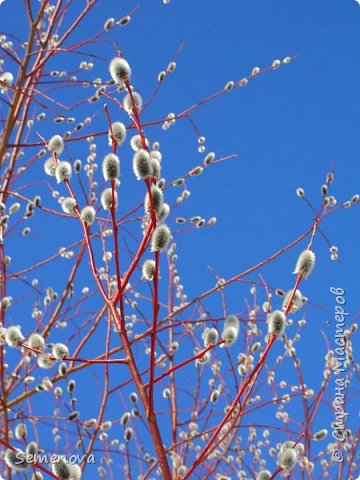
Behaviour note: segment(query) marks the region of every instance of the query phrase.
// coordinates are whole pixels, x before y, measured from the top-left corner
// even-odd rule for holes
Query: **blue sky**
[[[208,265],[226,280],[269,256],[292,241],[312,225],[313,213],[295,193],[297,187],[303,187],[308,198],[317,209],[321,202],[320,188],[333,161],[335,179],[331,192],[340,204],[360,192],[359,172],[360,144],[359,80],[360,6],[353,0],[254,1],[174,0],[167,6],[159,0],[144,0],[128,26],[111,30],[105,42],[81,48],[82,55],[65,55],[51,62],[50,68],[70,71],[76,68],[81,60],[90,60],[96,54],[94,70],[81,75],[83,79],[108,78],[108,62],[114,55],[113,43],[117,43],[133,69],[132,83],[146,100],[154,89],[158,73],[165,68],[183,42],[184,47],[177,61],[177,66],[143,116],[144,122],[161,119],[171,112],[179,113],[203,98],[223,88],[229,80],[237,81],[248,75],[255,66],[266,68],[276,59],[298,55],[296,60],[249,82],[245,88],[238,88],[208,103],[191,116],[201,135],[205,136],[206,152],[214,151],[218,157],[236,154],[236,158],[207,169],[201,176],[189,180],[190,199],[172,212],[169,225],[174,231],[181,228],[174,221],[177,216],[188,218],[198,215],[207,219],[215,215],[218,221],[214,227],[194,230],[176,237],[179,273],[189,299],[212,287],[215,281]],[[299,348],[307,385],[317,390],[322,379],[322,370],[313,369],[326,352],[321,329],[325,330],[331,344],[335,336],[334,298],[329,290],[332,286],[344,288],[351,323],[358,319],[360,282],[357,270],[359,263],[360,205],[342,209],[321,223],[321,229],[330,242],[339,248],[339,262],[331,261],[327,243],[318,234],[314,243],[317,262],[313,276],[301,286],[301,292],[311,300],[305,311],[308,322]],[[198,152],[198,142],[189,122],[181,120],[167,131],[155,126],[147,129],[146,134],[152,141],[159,140],[164,158],[163,174],[169,182],[183,175],[202,162],[204,155]],[[8,249],[14,256],[12,267],[15,271],[55,251],[58,246],[79,239],[80,227],[73,222],[56,222],[52,227],[57,233],[55,242],[48,242],[49,218],[37,214],[32,222],[34,235],[28,239],[16,238]],[[271,287],[290,289],[295,281],[292,273],[298,255],[308,244],[303,242],[260,271]],[[98,31],[109,16],[120,18],[135,7],[132,1],[101,0],[93,13],[73,38],[79,40]],[[143,187],[132,177],[130,148],[119,151],[122,161],[122,214],[142,201]],[[24,39],[26,18],[21,0],[6,0],[0,7],[0,30]],[[245,311],[251,298],[248,285],[235,285],[226,290],[228,313]],[[90,113],[98,113],[87,132],[107,130],[101,103],[93,105],[86,104],[69,113],[80,121]],[[39,275],[45,286],[50,279],[59,288],[69,266],[62,260],[57,262],[58,278],[53,278],[53,270],[45,268]],[[36,127],[45,138],[57,133],[63,134],[69,126],[53,124],[50,113],[47,120]],[[91,88],[63,91],[60,99],[68,104],[94,93]],[[25,187],[29,198],[40,190],[46,204],[59,208],[45,185]],[[68,144],[71,158],[87,158],[86,141]],[[220,295],[215,294],[205,303],[215,318],[223,314]],[[24,176],[24,184],[44,178],[41,161]],[[351,425],[358,425],[357,400],[349,403]],[[329,412],[325,409],[319,413],[319,428],[329,428]],[[108,150],[106,137],[100,137],[97,149],[99,160]],[[85,262],[78,289],[90,282]],[[125,121],[125,117],[110,104],[111,117]],[[172,204],[179,193],[173,189],[167,197]],[[122,262],[126,266],[127,254],[123,243]],[[15,65],[6,61],[6,68],[15,73]],[[279,354],[280,346],[275,345],[272,360]],[[249,279],[256,282],[260,279],[255,272]],[[166,285],[159,295],[166,300]],[[0,103],[1,117],[7,109]],[[139,233],[139,224],[130,231]],[[80,8],[84,2],[80,1],[73,8]],[[15,256],[20,247],[24,255]],[[92,416],[90,403],[86,414]],[[290,368],[284,375],[292,376]],[[29,138],[38,141],[34,133]]]

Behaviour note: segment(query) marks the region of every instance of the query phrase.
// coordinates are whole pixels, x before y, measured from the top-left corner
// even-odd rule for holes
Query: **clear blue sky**
[[[239,88],[203,106],[192,117],[202,135],[206,137],[206,152],[215,151],[218,157],[233,154],[238,157],[206,170],[201,177],[188,180],[191,198],[173,212],[169,225],[174,231],[180,227],[173,221],[177,215],[188,218],[197,214],[206,219],[216,215],[218,222],[214,227],[199,229],[177,237],[178,267],[189,300],[215,284],[208,265],[226,279],[248,268],[286,245],[310,227],[314,214],[295,194],[296,187],[302,187],[316,208],[321,202],[320,190],[333,159],[335,179],[331,192],[341,204],[360,191],[360,109],[360,5],[354,0],[279,0],[275,1],[211,0],[173,0],[165,6],[160,0],[144,0],[128,26],[111,30],[107,42],[81,49],[85,55],[63,56],[59,62],[52,60],[51,69],[74,70],[81,60],[91,60],[90,54],[96,55],[94,70],[81,77],[91,80],[97,77],[108,79],[108,60],[114,56],[113,43],[117,43],[133,69],[132,83],[146,99],[155,86],[158,73],[165,68],[181,44],[185,44],[174,73],[169,76],[159,93],[144,115],[145,121],[161,119],[171,112],[178,113],[221,88],[230,80],[236,81],[248,75],[255,66],[265,68],[278,58],[300,55],[295,61],[252,81],[244,88]],[[307,386],[318,390],[323,371],[312,368],[323,358],[326,349],[320,329],[325,329],[331,344],[335,336],[334,299],[329,290],[333,286],[345,289],[347,308],[353,321],[358,319],[360,283],[358,272],[359,261],[360,213],[359,204],[330,216],[320,227],[331,243],[339,248],[339,262],[331,261],[327,243],[318,235],[313,246],[318,260],[314,274],[300,288],[312,304],[306,308],[307,325],[300,349]],[[201,163],[204,155],[197,152],[198,143],[189,122],[182,120],[165,133],[160,127],[152,127],[145,132],[152,141],[159,140],[164,158],[163,174],[170,182]],[[134,7],[133,1],[103,0],[73,38],[79,40],[98,31],[108,17],[120,18]],[[292,273],[297,256],[307,245],[306,241],[261,271],[270,286],[290,289],[294,280]],[[29,254],[37,261],[56,250],[56,243],[44,245],[46,235],[39,217],[34,219],[33,231],[40,235],[29,242],[19,239],[25,257],[13,259],[12,269],[16,271],[29,263]],[[26,18],[22,0],[6,0],[0,7],[0,30],[22,38]],[[122,213],[142,200],[142,190],[132,177],[130,150],[127,146],[122,155]],[[230,287],[227,297],[228,313],[245,311],[250,297],[248,285]],[[99,112],[89,131],[107,129],[100,103],[81,107],[72,113],[80,121],[90,113]],[[71,228],[56,224],[57,238],[62,244],[79,238],[80,231],[73,221]],[[69,126],[44,122],[36,128],[47,138],[56,133],[64,133]],[[87,158],[86,146],[85,142],[69,145],[72,158]],[[215,316],[222,316],[221,298],[216,294],[206,304]],[[349,407],[351,425],[358,425],[356,399]],[[329,411],[323,410],[319,418],[319,428],[329,428]],[[105,137],[98,144],[98,159],[108,151]],[[64,91],[63,101],[70,104],[76,100],[72,91]],[[45,202],[57,206],[45,187],[41,187]],[[84,268],[78,291],[88,282]],[[34,169],[43,181],[42,164]],[[177,192],[171,191],[168,196],[172,204],[176,198]],[[92,88],[79,92],[85,98],[92,93]],[[282,347],[275,345],[273,356],[274,360]],[[111,105],[111,115],[115,119],[118,111]],[[44,286],[50,273],[45,269],[43,280]],[[15,73],[14,65],[7,62],[7,69]],[[37,192],[36,188],[28,189],[29,196]],[[4,115],[4,106],[0,104],[0,114]],[[65,260],[58,263],[60,272]],[[29,174],[27,181],[37,180]],[[255,273],[250,280],[259,281]],[[166,298],[166,287],[161,295]]]

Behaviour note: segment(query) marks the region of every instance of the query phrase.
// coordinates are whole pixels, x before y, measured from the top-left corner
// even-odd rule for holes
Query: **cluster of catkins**
[[[37,354],[37,362],[39,367],[45,369],[51,368],[58,360],[62,360],[70,353],[66,345],[61,343],[54,343],[51,347],[51,353],[45,353],[46,345],[43,337],[39,333],[34,333],[30,335],[26,343],[23,342],[24,338],[21,332],[20,326],[14,326],[5,327],[0,325],[0,345],[7,345],[13,348],[22,347]]]
[[[151,248],[153,252],[163,251],[172,237],[169,228],[163,223],[169,215],[170,208],[168,204],[164,202],[162,187],[165,182],[161,178],[161,167],[162,155],[158,148],[158,144],[154,144],[153,150],[149,150],[149,144],[142,133],[131,137],[130,144],[134,151],[133,160],[133,171],[137,179],[147,181],[148,190],[144,202],[145,213],[152,217],[154,213],[157,225],[152,233]],[[121,89],[125,84],[130,92],[123,98],[123,107],[130,117],[138,115],[142,105],[141,96],[136,92],[132,91],[129,82],[131,71],[129,64],[125,59],[116,56],[110,63],[109,71],[113,80]],[[101,204],[104,210],[115,210],[118,205],[118,197],[116,188],[120,183],[119,179],[120,173],[120,157],[114,153],[110,153],[104,156],[102,166],[103,180],[111,182],[111,187],[105,188],[101,196]],[[72,175],[72,167],[70,163],[59,159],[64,149],[64,139],[59,135],[55,135],[47,142],[47,147],[52,155],[45,161],[44,168],[47,174],[56,178],[57,182],[68,182]],[[72,214],[78,214],[83,223],[89,227],[93,224],[96,218],[96,212],[93,205],[86,206],[80,211],[77,205],[75,194],[62,200],[62,208],[65,213]],[[112,123],[109,129],[109,144],[118,146],[122,145],[126,138],[126,126],[121,122],[117,121]],[[146,261],[143,267],[143,277],[149,280],[153,278],[153,261]],[[75,171],[80,172],[81,162],[77,160],[74,165]]]
[[[5,452],[5,462],[14,472],[25,472],[30,468],[36,466],[36,457],[39,453],[38,447],[36,442],[30,442],[26,447],[26,451],[24,452],[18,449],[7,449]],[[60,456],[54,459],[51,463],[52,472],[61,480],[80,480],[82,476],[82,472],[79,465],[72,463],[68,463],[66,457]],[[41,480],[45,477],[39,470],[31,477],[37,480]]]

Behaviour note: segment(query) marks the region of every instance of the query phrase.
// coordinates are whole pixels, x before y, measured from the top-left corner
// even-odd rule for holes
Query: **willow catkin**
[[[278,465],[282,467],[284,471],[289,472],[295,466],[297,459],[297,455],[295,449],[291,448],[286,448],[279,454],[278,459]]]
[[[151,173],[152,176],[159,180],[161,176],[161,166],[159,161],[155,158],[150,157]]]
[[[36,442],[34,441],[30,442],[29,442],[26,447],[26,455],[28,455],[32,456],[36,455],[38,451],[38,447]]]
[[[126,129],[125,125],[121,122],[117,121],[117,122],[112,123],[108,133],[109,137],[109,141],[110,145],[113,141],[119,146],[123,144],[126,138]]]
[[[57,182],[57,183],[61,183],[63,181],[68,180],[71,178],[72,172],[72,168],[70,163],[66,161],[60,161],[56,166],[55,171],[55,175]]]
[[[143,148],[141,135],[137,134],[133,136],[132,136],[130,140],[130,145],[131,147],[135,152],[140,149]],[[149,144],[149,143],[147,139],[145,139],[145,144],[147,148]]]
[[[164,251],[171,238],[171,233],[168,227],[164,224],[161,225],[157,226],[153,232],[152,236],[151,245],[151,250],[155,252],[156,251]]]
[[[136,392],[131,392],[129,396],[129,399],[132,403],[136,404],[138,401],[138,394],[137,396]]]
[[[221,337],[225,342],[225,346],[229,346],[233,345],[236,341],[238,337],[240,328],[240,323],[238,318],[234,315],[229,315],[225,320]]]
[[[147,193],[145,197],[144,206],[145,212],[150,213],[151,211],[151,204],[152,204],[157,214],[160,212],[163,206],[163,193],[161,189],[160,190],[158,186],[154,185],[151,188],[151,195],[152,203],[150,199],[149,193]]]
[[[48,369],[52,368],[55,363],[56,363],[56,359],[52,358],[49,354],[42,354],[37,357],[37,363],[39,367],[44,369]]]
[[[268,320],[268,329],[269,333],[274,335],[278,337],[284,333],[286,325],[286,318],[285,314],[281,311],[279,310],[275,310],[270,316]]]
[[[316,258],[314,253],[310,250],[304,250],[299,256],[296,264],[294,272],[295,274],[299,274],[306,279],[310,276],[315,265],[315,262]]]
[[[130,413],[129,412],[125,412],[122,416],[120,420],[120,424],[123,426],[127,426],[126,425],[129,421],[131,417]]]
[[[146,259],[142,266],[142,274],[144,279],[148,280],[152,280],[155,274],[155,261],[150,259],[147,260]]]
[[[65,458],[60,458],[56,459],[52,464],[52,470],[54,474],[62,480],[69,480],[70,478],[70,471],[66,461]]]
[[[61,206],[62,208],[65,213],[72,214],[75,212],[75,208],[77,204],[76,205],[76,200],[71,197],[67,197],[62,201]]]
[[[152,170],[149,155],[147,151],[143,149],[138,149],[134,155],[133,160],[133,170],[135,175],[138,180],[144,179],[152,174]]]
[[[168,216],[170,212],[170,206],[166,203],[164,203],[157,216],[159,222],[165,221]]]
[[[106,210],[110,209],[112,206],[112,188],[108,188],[103,191],[103,192],[101,196],[101,201],[102,207]],[[114,204],[115,202],[114,208],[116,209],[118,205],[118,198],[117,193],[118,192],[114,191]]]
[[[282,308],[287,311],[291,299],[292,299],[291,303],[291,307],[289,311],[292,313],[294,313],[300,309],[303,305],[303,297],[299,289],[297,289],[294,294],[293,289],[287,292],[286,293],[283,301]]]
[[[31,334],[28,339],[28,343],[31,348],[38,350],[43,350],[45,346],[45,342],[43,337],[40,335],[36,333],[32,334]]]
[[[132,113],[134,109],[134,105],[139,113],[142,107],[142,99],[140,95],[136,92],[132,92],[132,96],[128,94],[124,97],[123,104],[125,109],[128,113]]]
[[[130,441],[133,435],[133,431],[131,427],[127,427],[125,430],[124,434],[124,438],[126,441]]]
[[[314,433],[313,435],[313,439],[318,441],[323,439],[328,435],[328,431],[327,429],[323,429],[319,431]]]
[[[15,438],[19,440],[24,439],[26,438],[27,432],[27,428],[25,424],[21,423],[16,426],[14,434],[15,434]]]
[[[63,152],[64,148],[64,143],[63,138],[59,135],[55,135],[48,141],[47,146],[49,152],[55,153],[59,155]]]
[[[124,82],[129,80],[131,75],[131,69],[128,63],[125,59],[118,57],[116,57],[111,60],[109,67],[110,74],[115,83],[120,84]]]
[[[111,29],[114,25],[115,23],[115,19],[113,18],[109,18],[105,21],[104,26],[104,30],[107,31]]]
[[[12,73],[10,72],[4,72],[0,74],[0,83],[1,91],[2,93],[7,91],[7,87],[12,85],[14,78]]]
[[[96,217],[96,213],[94,208],[91,206],[87,206],[83,208],[80,215],[81,220],[88,226],[91,226],[94,222]]]
[[[259,472],[256,477],[256,480],[270,480],[270,479],[272,475],[270,471],[268,470],[263,470]]]
[[[22,472],[27,470],[30,466],[27,462],[25,453],[18,449],[14,450],[8,449],[6,449],[4,456],[5,462],[11,469],[17,472]]]
[[[6,329],[5,336],[6,343],[11,347],[16,348],[21,341],[23,340],[23,336],[22,335],[19,327],[15,326],[11,326]]]
[[[204,346],[207,347],[211,345],[216,345],[216,344],[218,340],[218,333],[216,329],[214,328],[208,328],[210,329],[206,329],[204,333]]]
[[[120,160],[118,156],[112,153],[105,155],[102,165],[102,170],[105,181],[109,181],[114,180],[120,176]]]
[[[68,466],[70,473],[70,480],[80,480],[82,476],[82,471],[79,465],[77,464],[68,464]]]
[[[65,345],[61,343],[55,343],[52,348],[52,353],[54,357],[58,360],[62,360],[64,357],[68,355],[69,351],[66,345]]]

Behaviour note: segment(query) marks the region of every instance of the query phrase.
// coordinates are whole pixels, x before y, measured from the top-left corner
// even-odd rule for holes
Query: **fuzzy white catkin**
[[[107,31],[111,29],[114,25],[115,23],[115,19],[113,18],[109,18],[105,21],[104,26],[104,30]]]
[[[56,363],[56,359],[54,359],[48,354],[42,354],[37,357],[37,363],[39,367],[44,369],[48,369],[52,368],[55,363]]]
[[[25,424],[21,423],[17,425],[15,429],[15,437],[19,440],[20,440],[25,438],[27,434],[27,429]]]
[[[153,150],[149,152],[150,159],[151,158],[156,159],[160,164],[162,161],[162,155],[160,151],[158,150]]]
[[[90,226],[94,223],[96,216],[96,214],[95,209],[91,206],[87,206],[83,208],[80,215],[81,219],[86,225]]]
[[[155,158],[151,158],[150,156],[151,174],[152,176],[159,180],[161,176],[161,167],[160,162]]]
[[[122,416],[120,420],[120,424],[124,426],[127,424],[131,417],[130,413],[129,412],[125,412]]]
[[[142,274],[144,279],[148,280],[152,280],[154,276],[155,272],[155,261],[150,259],[148,259],[143,263],[142,270]]]
[[[61,205],[64,212],[70,214],[74,213],[74,210],[77,204],[76,205],[76,200],[71,197],[66,197],[62,202],[62,204]]]
[[[53,355],[56,359],[61,360],[66,356],[68,355],[69,351],[66,345],[65,345],[61,343],[55,343],[52,348],[52,353]]]
[[[110,74],[115,83],[120,84],[130,79],[131,73],[131,69],[128,63],[125,59],[117,57],[116,57],[111,60],[109,68]]]
[[[3,82],[3,84],[10,86],[12,85],[14,78],[12,73],[10,72],[4,72],[0,74],[0,82]],[[4,93],[7,89],[4,85],[0,85],[0,87]]]
[[[235,328],[231,326],[225,327],[222,333],[222,338],[225,342],[225,345],[229,347],[235,343],[238,337],[239,331]]]
[[[158,221],[160,222],[164,221],[168,217],[170,210],[170,206],[166,203],[164,203],[159,213],[158,214]]]
[[[185,476],[187,471],[187,467],[183,465],[180,465],[177,471],[177,472],[180,477],[184,477]]]
[[[171,238],[171,233],[169,229],[166,225],[163,224],[156,227],[154,231],[153,231],[151,243],[151,250],[154,251],[164,251]]]
[[[72,172],[72,168],[70,163],[66,161],[60,161],[57,165],[55,169],[55,176],[58,184],[65,180],[69,180],[71,177]]]
[[[314,433],[313,435],[313,439],[315,440],[319,440],[324,439],[327,435],[328,434],[328,430],[327,429],[323,429],[319,431]]]
[[[12,204],[9,209],[9,214],[12,215],[16,213],[20,208],[20,204],[21,203],[17,202],[13,204]]]
[[[29,335],[28,343],[30,347],[35,349],[38,350],[43,350],[45,345],[45,342],[42,336],[36,333]]]
[[[282,306],[285,311],[288,307],[289,303],[292,297],[292,302],[290,312],[294,313],[300,309],[303,305],[303,298],[301,293],[298,289],[296,290],[294,296],[293,293],[293,289],[289,291],[285,295]]]
[[[135,175],[138,180],[144,179],[152,174],[151,165],[149,155],[147,151],[143,149],[138,149],[134,155],[133,160],[133,170]]]
[[[68,416],[68,420],[70,421],[74,421],[78,419],[80,414],[79,415],[79,411],[75,411],[71,412]]]
[[[152,203],[155,210],[158,215],[163,206],[163,192],[155,185],[154,184],[151,188]],[[144,206],[145,212],[150,213],[151,211],[151,203],[149,193],[147,193],[145,197]]]
[[[169,388],[165,388],[162,393],[163,397],[166,398],[170,398],[171,394],[171,392]]]
[[[256,477],[256,480],[268,480],[270,479],[272,475],[270,471],[268,470],[263,470],[259,472]]]
[[[105,155],[102,165],[102,170],[105,181],[114,180],[120,176],[120,161],[118,156],[112,153]]]
[[[26,447],[26,454],[29,455],[36,455],[36,454],[38,451],[38,447],[36,442],[32,441],[33,442],[28,443]]]
[[[128,113],[132,113],[133,111],[133,105],[132,101],[133,101],[135,105],[138,112],[141,110],[142,106],[142,99],[140,95],[136,92],[132,92],[132,99],[129,93],[124,97],[123,104],[125,109]]]
[[[67,391],[70,393],[74,392],[76,387],[76,383],[75,380],[71,379],[72,380],[69,380],[67,387]]]
[[[25,453],[20,450],[16,449],[17,450],[6,449],[4,457],[6,464],[13,470],[18,472],[22,472],[28,469],[30,466],[26,461],[25,457]]]
[[[82,163],[80,159],[76,159],[74,163],[74,169],[76,173],[79,173],[81,169]]]
[[[103,192],[101,196],[101,201],[102,207],[106,210],[110,209],[112,205],[112,188],[108,188],[103,191]],[[118,204],[118,198],[117,193],[118,192],[114,191],[114,197],[115,203],[114,207],[117,208]]]
[[[63,152],[64,148],[64,143],[63,138],[59,135],[54,135],[48,142],[47,147],[50,152],[55,153],[58,155],[59,155]]]
[[[215,154],[214,152],[210,152],[205,156],[204,160],[204,164],[207,165],[209,165],[211,163],[215,160]]]
[[[118,122],[118,121],[111,124],[111,130],[109,127],[109,133],[108,131],[109,137],[109,143],[111,146],[113,139],[117,144],[118,145],[122,145],[124,142],[126,138],[126,129],[125,125],[121,122]]]
[[[218,340],[218,334],[217,330],[213,328],[208,328],[210,329],[206,329],[204,333],[204,346],[207,347],[211,345],[216,345],[216,344]]]
[[[215,390],[211,393],[210,400],[212,403],[216,403],[217,399],[218,400],[220,396],[220,392],[219,390]]]
[[[110,430],[112,426],[112,421],[107,421],[103,422],[100,426],[100,429],[104,431]]]
[[[291,470],[295,465],[297,460],[297,455],[295,449],[291,448],[286,448],[288,449],[285,449],[279,454],[278,459],[278,464],[287,472]]]
[[[136,403],[138,402],[138,396],[135,392],[131,392],[129,396],[130,401],[135,404]]]
[[[239,320],[237,316],[232,314],[227,317],[224,322],[224,329],[228,327],[232,327],[239,331],[240,327],[240,323]]]
[[[295,268],[295,269],[294,273],[302,275],[302,277],[307,278],[309,277],[315,265],[315,259],[316,259],[315,255],[312,251],[307,249],[302,252],[298,258]]]
[[[284,313],[279,310],[275,310],[270,316],[268,322],[268,332],[276,336],[279,336],[283,334],[285,330],[286,324],[286,317]]]
[[[54,158],[53,157],[49,157],[44,163],[44,170],[47,175],[51,176],[55,176],[56,167],[56,163]]]
[[[130,142],[131,147],[135,152],[140,149],[142,148],[142,140],[140,135],[138,134],[131,137]],[[149,144],[149,143],[147,139],[145,139],[145,144],[147,148]]]
[[[70,472],[70,476],[69,480],[80,480],[82,476],[82,472],[80,466],[76,464],[68,464],[68,467]]]
[[[60,376],[62,376],[66,375],[67,371],[67,367],[65,362],[63,362],[59,365],[58,370],[58,372]]]
[[[225,320],[221,337],[225,341],[225,345],[229,347],[235,343],[238,337],[240,328],[240,323],[238,318],[234,315],[229,315]]]
[[[65,459],[66,458],[60,458],[53,462],[52,465],[52,470],[54,474],[62,480],[69,480],[70,478],[70,471]]]
[[[21,341],[22,341],[23,337],[19,328],[15,326],[11,326],[7,328],[5,335],[6,343],[11,347],[16,348]]]
[[[55,397],[60,398],[62,395],[62,388],[58,386],[56,388],[55,386],[54,393]]]

